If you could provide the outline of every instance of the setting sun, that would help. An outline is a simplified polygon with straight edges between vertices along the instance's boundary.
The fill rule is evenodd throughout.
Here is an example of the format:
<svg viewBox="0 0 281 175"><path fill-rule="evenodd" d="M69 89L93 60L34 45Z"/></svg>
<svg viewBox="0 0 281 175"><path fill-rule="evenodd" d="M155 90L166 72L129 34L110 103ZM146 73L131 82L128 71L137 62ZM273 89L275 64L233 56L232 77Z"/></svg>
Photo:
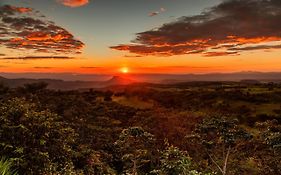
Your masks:
<svg viewBox="0 0 281 175"><path fill-rule="evenodd" d="M120 175L125 174L157 174L166 175L199 174L203 175L264 174L281 175L281 22L281 0L112 0L0 0L0 175L15 174L35 174L39 175L60 174L77 174L81 175L98 174Z"/></svg>
<svg viewBox="0 0 281 175"><path fill-rule="evenodd" d="M129 72L129 69L127 67L123 67L122 69L121 67L121 72L125 74Z"/></svg>

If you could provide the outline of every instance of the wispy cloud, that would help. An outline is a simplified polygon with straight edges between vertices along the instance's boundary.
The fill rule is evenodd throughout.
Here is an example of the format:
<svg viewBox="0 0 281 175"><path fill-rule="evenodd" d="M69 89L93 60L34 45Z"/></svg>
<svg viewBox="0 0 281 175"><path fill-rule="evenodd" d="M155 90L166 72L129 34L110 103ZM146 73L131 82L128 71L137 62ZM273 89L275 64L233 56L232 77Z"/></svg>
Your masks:
<svg viewBox="0 0 281 175"><path fill-rule="evenodd" d="M37 66L39 67L32 67L35 69L53 69L55 67L43 67Z"/></svg>
<svg viewBox="0 0 281 175"><path fill-rule="evenodd" d="M103 67L88 66L83 66L79 68L86 69L99 69Z"/></svg>
<svg viewBox="0 0 281 175"><path fill-rule="evenodd" d="M159 13L160 12L157 11L149 13L149 16L152 17L158 15Z"/></svg>
<svg viewBox="0 0 281 175"><path fill-rule="evenodd" d="M4 57L0 58L0 59L9 60L33 60L48 59L75 59L74 57L62 56L26 56L22 57Z"/></svg>
<svg viewBox="0 0 281 175"><path fill-rule="evenodd" d="M276 42L281 42L281 0L249 0L245 1L241 0L224 0L223 2L216 6L210 8L199 15L193 16L184 16L173 22L165 24L158 28L136 34L136 38L129 44L121 44L110 48L123 51L128 51L132 53L141 55L168 56L190 54L201 54L204 56L213 56L236 55L248 50L275 49L281 48Z"/></svg>
<svg viewBox="0 0 281 175"><path fill-rule="evenodd" d="M165 8L161 7L160 10L152 12L149 13L148 16L152 17L160 14L161 13L165 12L167 10Z"/></svg>
<svg viewBox="0 0 281 175"><path fill-rule="evenodd" d="M231 51L233 52L228 51L226 52L208 52L204 53L204 56L208 57L212 57L225 56L235 56L240 54L237 52Z"/></svg>
<svg viewBox="0 0 281 175"><path fill-rule="evenodd" d="M126 55L124 57L131 58L135 58L144 57L141 55Z"/></svg>

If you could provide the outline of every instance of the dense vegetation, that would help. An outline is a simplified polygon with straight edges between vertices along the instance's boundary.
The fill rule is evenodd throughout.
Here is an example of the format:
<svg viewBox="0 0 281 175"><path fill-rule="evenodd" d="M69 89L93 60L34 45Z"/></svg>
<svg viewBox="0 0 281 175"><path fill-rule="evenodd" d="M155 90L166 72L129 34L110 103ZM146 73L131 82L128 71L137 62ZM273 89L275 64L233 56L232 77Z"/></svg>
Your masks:
<svg viewBox="0 0 281 175"><path fill-rule="evenodd" d="M253 84L224 82L220 83L206 83L194 82L171 85L159 85L141 84L116 87L101 91L88 90L80 91L57 91L47 89L45 83L28 84L22 87L11 89L1 84L0 89L0 158L0 173L6 175L12 174L59 175L84 174L88 175L119 174L127 174L176 175L221 174L225 175L246 174L270 174L281 174L281 84Z"/></svg>

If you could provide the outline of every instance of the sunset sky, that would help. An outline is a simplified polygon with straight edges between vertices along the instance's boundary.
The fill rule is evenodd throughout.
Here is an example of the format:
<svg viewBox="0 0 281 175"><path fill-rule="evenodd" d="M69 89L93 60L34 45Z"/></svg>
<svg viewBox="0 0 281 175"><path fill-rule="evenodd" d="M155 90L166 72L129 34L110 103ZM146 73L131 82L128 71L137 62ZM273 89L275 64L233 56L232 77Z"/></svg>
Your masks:
<svg viewBox="0 0 281 175"><path fill-rule="evenodd" d="M126 73L170 73L175 74L192 73L227 72L250 71L276 72L281 71L281 0L0 0L0 72L62 72L103 74Z"/></svg>

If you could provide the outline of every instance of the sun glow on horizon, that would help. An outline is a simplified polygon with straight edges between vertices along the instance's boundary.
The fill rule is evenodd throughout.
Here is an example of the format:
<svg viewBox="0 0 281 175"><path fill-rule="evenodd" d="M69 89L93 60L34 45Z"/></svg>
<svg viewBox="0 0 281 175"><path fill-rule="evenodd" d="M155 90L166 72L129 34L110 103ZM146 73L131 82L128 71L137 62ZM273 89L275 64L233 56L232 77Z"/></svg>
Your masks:
<svg viewBox="0 0 281 175"><path fill-rule="evenodd" d="M119 70L124 74L130 73L129 72L129 71L128 67L123 67Z"/></svg>

